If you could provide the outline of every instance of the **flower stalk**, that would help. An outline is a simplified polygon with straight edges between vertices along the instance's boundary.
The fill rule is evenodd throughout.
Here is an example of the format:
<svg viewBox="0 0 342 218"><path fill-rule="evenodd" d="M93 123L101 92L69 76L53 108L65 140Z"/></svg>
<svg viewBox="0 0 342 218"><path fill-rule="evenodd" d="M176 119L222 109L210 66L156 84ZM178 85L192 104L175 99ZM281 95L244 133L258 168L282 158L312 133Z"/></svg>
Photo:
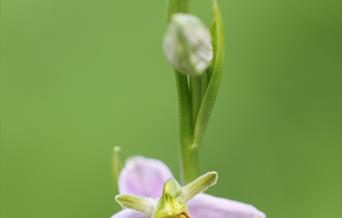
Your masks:
<svg viewBox="0 0 342 218"><path fill-rule="evenodd" d="M216 0L213 0L213 15L214 21L210 33L197 17L190 15L191 4L191 0L169 0L167 18L170 23L168 31L165 38L164 45L166 56L168 60L175 70L179 107L179 134L180 150L181 172L182 183L186 184L199 176L199 150L201 146L206 128L214 105L219 88L222 74L224 52L223 27L220 12Z"/></svg>
<svg viewBox="0 0 342 218"><path fill-rule="evenodd" d="M179 106L179 135L180 151L181 171L182 183L185 184L191 181L198 176L199 172L199 152L195 145L193 147L193 117L192 110L191 93L189 89L188 84L187 76L180 73L176 71L175 73L177 86Z"/></svg>
<svg viewBox="0 0 342 218"><path fill-rule="evenodd" d="M171 18L174 13L190 13L191 9L191 0L168 0L168 8L167 15L167 19L169 22Z"/></svg>
<svg viewBox="0 0 342 218"><path fill-rule="evenodd" d="M192 98L191 93L189 87L188 76L183 74L176 70L175 74L177 86L178 99L179 109L179 135L180 151L181 171L182 183L184 184L189 182L196 178L199 172L199 163L198 165L199 158L198 149L192 149L193 137L193 127ZM191 9L191 0L168 0L168 11L167 18L169 22L171 18L175 13L190 13Z"/></svg>

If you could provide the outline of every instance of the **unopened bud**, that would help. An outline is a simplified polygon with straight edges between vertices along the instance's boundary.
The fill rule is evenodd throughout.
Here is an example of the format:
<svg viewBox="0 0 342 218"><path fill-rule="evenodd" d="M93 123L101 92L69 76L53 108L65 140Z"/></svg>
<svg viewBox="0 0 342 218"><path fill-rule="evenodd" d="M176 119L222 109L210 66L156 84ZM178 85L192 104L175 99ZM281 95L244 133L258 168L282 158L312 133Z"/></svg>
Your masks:
<svg viewBox="0 0 342 218"><path fill-rule="evenodd" d="M164 39L164 50L166 57L168 61L175 69L184 74L195 76L200 75L206 70L210 63L213 57L213 52L210 33L206 26L196 17L189 14L178 13L172 16L169 26Z"/></svg>

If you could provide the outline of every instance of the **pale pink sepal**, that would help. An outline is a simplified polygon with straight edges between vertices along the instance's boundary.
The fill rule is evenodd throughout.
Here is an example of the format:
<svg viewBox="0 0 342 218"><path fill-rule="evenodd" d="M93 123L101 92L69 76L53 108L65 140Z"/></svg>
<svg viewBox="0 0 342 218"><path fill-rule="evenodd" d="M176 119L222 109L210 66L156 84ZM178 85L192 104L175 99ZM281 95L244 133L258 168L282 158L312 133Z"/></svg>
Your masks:
<svg viewBox="0 0 342 218"><path fill-rule="evenodd" d="M162 162L158 160L154 159L150 159L140 156L136 156L127 160L126 163L119 176L119 182L118 180L119 190L120 194L128 194L140 196L144 197L157 198L161 196L164 184L166 180L173 177L172 173L166 165Z"/></svg>
<svg viewBox="0 0 342 218"><path fill-rule="evenodd" d="M211 217L216 218L266 218L265 214L255 208L254 206L247 204L239 202L213 196L205 194L199 194L189 201L188 205L190 212L192 218L207 218Z"/></svg>
<svg viewBox="0 0 342 218"><path fill-rule="evenodd" d="M150 217L142 213L129 209L124 209L117 213L112 216L111 218L148 218Z"/></svg>

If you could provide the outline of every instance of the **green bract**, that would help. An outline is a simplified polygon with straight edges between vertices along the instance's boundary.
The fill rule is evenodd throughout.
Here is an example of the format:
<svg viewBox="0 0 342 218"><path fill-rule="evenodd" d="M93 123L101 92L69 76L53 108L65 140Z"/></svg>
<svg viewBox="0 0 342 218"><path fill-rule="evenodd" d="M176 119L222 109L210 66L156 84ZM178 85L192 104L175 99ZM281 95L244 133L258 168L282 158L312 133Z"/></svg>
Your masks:
<svg viewBox="0 0 342 218"><path fill-rule="evenodd" d="M213 23L211 31L213 44L214 53L214 57L211 65L208 70L209 76L209 81L205 93L201 102L200 108L196 117L194 128L194 138L196 142L195 144L198 146L200 145L211 114L215 103L216 97L218 93L221 81L223 69L224 61L224 29L220 10L216 0L213 0Z"/></svg>

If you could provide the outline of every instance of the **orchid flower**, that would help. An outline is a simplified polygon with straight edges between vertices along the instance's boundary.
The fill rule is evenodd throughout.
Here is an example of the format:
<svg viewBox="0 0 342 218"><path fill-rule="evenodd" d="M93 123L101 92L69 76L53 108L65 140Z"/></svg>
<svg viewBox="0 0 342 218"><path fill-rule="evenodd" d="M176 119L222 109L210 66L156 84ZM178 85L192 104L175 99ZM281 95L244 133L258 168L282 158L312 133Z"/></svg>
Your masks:
<svg viewBox="0 0 342 218"><path fill-rule="evenodd" d="M119 195L115 198L124 209L118 213L114 214L111 218L208 218L265 218L265 214L254 207L248 204L212 196L207 194L200 193L216 183L217 179L217 172L210 172L201 176L193 181L182 187L177 183L168 167L162 161L158 160L145 158L140 156L129 158L124 167L120 173L118 181Z"/></svg>

